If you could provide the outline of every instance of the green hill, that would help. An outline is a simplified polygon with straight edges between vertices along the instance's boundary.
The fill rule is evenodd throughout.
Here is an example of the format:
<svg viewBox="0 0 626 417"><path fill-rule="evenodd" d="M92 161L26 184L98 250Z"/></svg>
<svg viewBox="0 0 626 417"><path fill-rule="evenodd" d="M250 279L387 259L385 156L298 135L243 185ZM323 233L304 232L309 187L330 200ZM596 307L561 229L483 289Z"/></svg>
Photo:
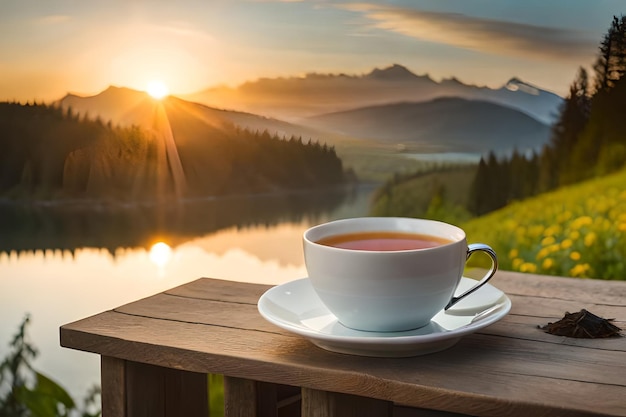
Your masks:
<svg viewBox="0 0 626 417"><path fill-rule="evenodd" d="M514 149L523 152L541 149L550 137L550 127L516 109L487 101L462 99L457 97L445 97L425 102L404 102L358 108L340 112L328 113L308 118L301 122L317 129L384 143L398 144L410 149L428 146L432 148L452 152L485 153L491 150L504 154L510 153Z"/></svg>
<svg viewBox="0 0 626 417"><path fill-rule="evenodd" d="M469 242L482 242L491 245L498 254L501 269L552 275L626 280L626 169L614 174L594 179L508 205L504 208L460 225L467 231Z"/></svg>

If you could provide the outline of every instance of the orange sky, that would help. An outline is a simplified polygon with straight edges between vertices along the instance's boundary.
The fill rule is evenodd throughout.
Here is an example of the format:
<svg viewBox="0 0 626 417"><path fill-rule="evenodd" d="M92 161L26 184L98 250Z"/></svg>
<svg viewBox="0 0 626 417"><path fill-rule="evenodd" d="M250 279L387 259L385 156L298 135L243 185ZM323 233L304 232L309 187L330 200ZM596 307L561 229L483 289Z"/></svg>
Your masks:
<svg viewBox="0 0 626 417"><path fill-rule="evenodd" d="M301 75L308 72L339 72L359 74L395 63L404 65L417 74L429 73L434 79L455 77L466 83L498 87L514 76L560 94L565 94L579 66L590 65L613 16L621 14L619 0L596 2L580 1L454 0L409 0L389 2L218 0L183 0L179 2L127 0L71 1L3 0L0 27L4 36L0 37L0 100L55 100L70 92L81 94L95 94L112 85L144 90L152 80L162 80L173 94L191 93L218 84L234 85L260 77Z"/></svg>

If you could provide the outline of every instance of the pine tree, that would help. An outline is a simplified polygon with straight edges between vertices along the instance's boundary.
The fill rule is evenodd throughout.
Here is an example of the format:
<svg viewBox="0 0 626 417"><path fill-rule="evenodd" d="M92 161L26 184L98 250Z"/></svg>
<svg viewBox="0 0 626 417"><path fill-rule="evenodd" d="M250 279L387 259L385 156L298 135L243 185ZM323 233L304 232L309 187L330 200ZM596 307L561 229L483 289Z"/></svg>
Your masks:
<svg viewBox="0 0 626 417"><path fill-rule="evenodd" d="M573 151L587 123L590 113L591 103L588 89L589 89L588 75L585 69L581 67L575 80L570 87L569 95L563 102L559 119L553 127L550 146L552 153L556 158L551 161L557 164L551 171L559 177L551 181L555 184L565 184L573 182L572 171L578 168L571 163Z"/></svg>
<svg viewBox="0 0 626 417"><path fill-rule="evenodd" d="M600 53L594 65L595 77L595 92L598 93L604 92L614 87L616 81L620 79L626 71L626 16L619 17L614 16L610 27L599 47Z"/></svg>
<svg viewBox="0 0 626 417"><path fill-rule="evenodd" d="M485 185L489 180L489 174L486 162L482 156L481 158L470 190L469 205L469 209L473 214L478 216L487 213L489 210L487 199L488 195L486 191Z"/></svg>

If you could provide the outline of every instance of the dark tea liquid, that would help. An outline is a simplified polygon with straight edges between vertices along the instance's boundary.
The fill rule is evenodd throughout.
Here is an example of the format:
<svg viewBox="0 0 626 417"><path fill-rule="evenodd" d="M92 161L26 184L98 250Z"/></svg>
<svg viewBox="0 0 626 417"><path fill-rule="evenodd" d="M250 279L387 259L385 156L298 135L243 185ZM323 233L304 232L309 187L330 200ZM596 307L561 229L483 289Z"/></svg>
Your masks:
<svg viewBox="0 0 626 417"><path fill-rule="evenodd" d="M410 250L430 248L450 243L453 241L430 235L396 232L358 232L331 236L320 239L316 243L328 246L346 249L370 251L391 251Z"/></svg>

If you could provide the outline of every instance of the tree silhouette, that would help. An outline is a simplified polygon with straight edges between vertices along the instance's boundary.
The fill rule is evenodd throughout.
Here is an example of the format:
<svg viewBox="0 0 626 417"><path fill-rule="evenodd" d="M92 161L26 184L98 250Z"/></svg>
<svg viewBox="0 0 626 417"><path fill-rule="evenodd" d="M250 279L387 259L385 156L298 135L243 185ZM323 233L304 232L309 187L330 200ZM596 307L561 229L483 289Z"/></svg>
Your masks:
<svg viewBox="0 0 626 417"><path fill-rule="evenodd" d="M601 43L599 49L600 53L593 67L595 71L595 86L596 94L605 91L614 87L615 83L621 78L626 70L626 16L619 17L614 16L610 26Z"/></svg>
<svg viewBox="0 0 626 417"><path fill-rule="evenodd" d="M64 110L50 106L12 103L0 103L0 177L0 195L22 198L80 198L133 200L179 198L171 170L171 155L164 153L166 139L135 126L119 127L75 113L71 108ZM341 161L332 147L316 142L303 143L301 138L281 139L267 131L255 133L226 124L218 128L201 123L194 124L183 116L174 115L171 119L173 133L180 141L173 140L187 181L184 197L252 193L325 186L344 183L345 178Z"/></svg>
<svg viewBox="0 0 626 417"><path fill-rule="evenodd" d="M556 158L543 161L547 163L555 163L556 165L552 171L557 176L554 180L554 185L561 185L570 183L576 180L576 170L580 168L577 163L572 163L574 149L587 123L589 117L591 106L591 100L589 95L588 78L586 70L581 67L578 72L577 77L571 85L568 95L562 105L559 118L553 127L550 145L550 151Z"/></svg>

